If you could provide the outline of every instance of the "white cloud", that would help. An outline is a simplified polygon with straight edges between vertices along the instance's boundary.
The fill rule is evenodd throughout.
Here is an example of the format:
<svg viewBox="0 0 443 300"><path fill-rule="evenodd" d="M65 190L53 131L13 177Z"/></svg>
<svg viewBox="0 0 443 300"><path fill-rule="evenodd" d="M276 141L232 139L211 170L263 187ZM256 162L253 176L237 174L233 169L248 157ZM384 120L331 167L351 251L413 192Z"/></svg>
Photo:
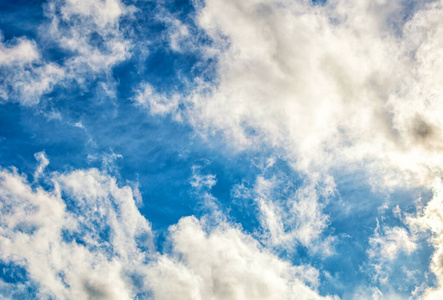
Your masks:
<svg viewBox="0 0 443 300"><path fill-rule="evenodd" d="M438 153L442 145L441 97L441 40L439 36L443 23L438 17L443 12L439 2L410 4L403 1L328 1L323 5L313 5L308 1L231 1L207 0L201 5L197 4L197 22L215 43L200 49L203 56L215 56L217 78L213 84L196 79L197 86L191 95L178 100L175 95L168 99L150 89L142 102L150 104L152 114L181 114L203 135L223 134L228 144L239 150L269 146L284 154L297 170L308 175L313 172L327 172L333 168L359 168L362 162L372 184L384 187L403 185L430 185L434 177L441 173L442 158ZM179 111L178 102L183 102L185 109Z"/></svg>
<svg viewBox="0 0 443 300"><path fill-rule="evenodd" d="M0 299L2 300L15 299L24 299L29 298L29 291L32 287L26 284L18 283L20 284L14 283L10 283L6 282L2 279L0 279Z"/></svg>
<svg viewBox="0 0 443 300"><path fill-rule="evenodd" d="M44 151L40 151L42 152L35 153L34 156L38 162L39 163L34 174L34 180L38 179L39 176L43 173L44 169L48 166L49 162L49 161Z"/></svg>
<svg viewBox="0 0 443 300"><path fill-rule="evenodd" d="M443 263L442 265L443 257L443 184L441 178L434 181L433 192L433 197L416 217L410 216L406 219L412 229L419 233L423 231L429 231L431 234L431 241L435 251L432 256L432 259L430 264L430 268L437 278L438 286L434 288L429 288L424 291L422 298L425 299L441 299L443 296Z"/></svg>
<svg viewBox="0 0 443 300"><path fill-rule="evenodd" d="M75 0L68 0L64 1L55 1L61 3L62 3L61 12L62 19L67 20L71 19L75 15L76 15L91 19L95 25L96 25L101 29L107 26L111 26L115 25L118 21L119 17L124 13L124 5L118 0L93 1Z"/></svg>
<svg viewBox="0 0 443 300"><path fill-rule="evenodd" d="M193 166L192 169L192 174L193 172L190 182L191 186L197 190L208 189L210 190L213 186L215 186L217 182L216 177L216 175L211 174L207 174L205 175L201 174L201 166Z"/></svg>
<svg viewBox="0 0 443 300"><path fill-rule="evenodd" d="M134 99L137 103L143 107L147 108L151 114L164 115L173 111L177 110L179 102L179 100L175 94L172 98L168 98L155 92L152 86L147 83L143 83L140 87L136 96ZM176 114L176 119L180 121L180 116Z"/></svg>
<svg viewBox="0 0 443 300"><path fill-rule="evenodd" d="M150 284L156 299L221 299L225 300L234 299L323 299L296 276L303 272L304 280L316 283L318 272L308 267L295 268L262 249L255 240L243 234L240 230L224 225L206 232L203 224L193 217L187 217L180 220L178 224L170 228L173 254L161 256L148 272Z"/></svg>
<svg viewBox="0 0 443 300"><path fill-rule="evenodd" d="M119 19L132 10L117 0L95 1L73 0L49 0L45 5L45 15L49 20L48 24L42 25L41 36L37 37L40 44L25 38L16 39L13 43L6 44L0 41L0 66L3 70L3 81L0 92L0 97L6 100L13 100L25 105L30 105L38 103L41 96L51 92L56 84L75 82L83 86L87 85L88 81L104 74L108 75L114 66L130 57L131 44L124 36L119 27ZM48 43L54 46L62 48L67 55L64 61L56 63L49 61L42 57L38 47L47 47Z"/></svg>
<svg viewBox="0 0 443 300"><path fill-rule="evenodd" d="M55 64L43 62L36 43L25 38L18 38L9 43L5 43L0 39L0 68L1 72L0 97L4 100L10 100L11 97L25 105L37 103L41 95L50 91L55 83L63 76L64 72L60 67Z"/></svg>
<svg viewBox="0 0 443 300"><path fill-rule="evenodd" d="M40 58L40 54L34 42L31 41L25 38L16 39L13 44L5 44L3 41L3 37L0 32L0 65L2 66L19 65L23 65L34 62Z"/></svg>
<svg viewBox="0 0 443 300"><path fill-rule="evenodd" d="M387 292L385 293L381 292L378 288L374 287L360 287L352 298L354 300L381 300L385 299L394 300L402 300L406 299L405 297L396 293L392 291Z"/></svg>
<svg viewBox="0 0 443 300"><path fill-rule="evenodd" d="M50 296L59 299L86 299L92 297L96 299L131 299L136 291L130 276L139 273L139 269L152 249L152 235L149 223L140 214L133 199L132 190L128 187L119 188L114 179L96 170L92 169L87 171L76 171L66 174L54 174L50 177L55 187L53 191L47 191L40 187L32 188L25 178L14 171L0 170L0 206L2 217L0 224L0 256L3 261L10 261L22 266L27 270L29 278L38 284L40 297Z"/></svg>
<svg viewBox="0 0 443 300"><path fill-rule="evenodd" d="M286 249L288 251L296 251L296 245L307 247L310 252L328 256L334 253L333 244L336 238L332 236L323 236L324 229L329 225L329 216L323 212L326 205L335 192L335 185L331 177L325 178L313 176L300 184L281 174L269 170L264 172L272 175L258 175L252 188L248 188L241 184L234 186L231 193L234 198L242 198L246 200L251 200L255 203L261 227L261 239L267 246Z"/></svg>
<svg viewBox="0 0 443 300"><path fill-rule="evenodd" d="M260 1L207 0L196 6L196 22L214 42L200 49L204 57L213 56L216 62L216 79L212 84L196 78L194 92L180 100L185 108L179 112L202 136L224 136L226 143L236 149L268 149L291 164L296 171L311 179L343 168L365 172L370 184L378 189L389 190L393 187L431 187L434 179L443 176L443 122L441 116L443 109L443 38L443 1L423 1L412 4L408 1L352 1L338 0L328 1L323 5L313 5L311 1ZM257 197L262 216L262 226L268 230L275 243L296 233L297 239L308 246L327 225L327 217L322 214L321 204L316 197L314 187L300 190L291 213L295 221L291 223L283 216L286 212L279 202L266 196ZM373 240L387 256L393 255L399 251L412 251L413 242L398 228L388 232L387 240ZM178 113L179 106L175 97L168 103L163 96L150 97L163 100L160 113ZM398 248L402 241L408 243ZM284 227L289 224L290 232Z"/></svg>
<svg viewBox="0 0 443 300"><path fill-rule="evenodd" d="M161 253L155 252L150 224L137 209L132 189L128 186L120 187L114 178L95 169L74 171L62 174L58 173L46 174L42 170L39 174L47 182L51 181L54 187L51 191L27 182L25 177L12 170L1 169L0 174L0 209L3 217L0 221L0 259L21 266L26 269L30 282L35 283L39 297L55 297L59 299L132 299L137 295L147 295L152 291L156 299L322 299L314 289L318 284L318 271L310 266L293 266L262 248L257 241L226 222L221 222L214 227L193 217L182 218L177 225L171 226L167 243L172 246L171 252ZM0 282L0 292L6 297L12 285ZM17 283L17 292L29 283Z"/></svg>
<svg viewBox="0 0 443 300"><path fill-rule="evenodd" d="M374 233L374 236L369 239L369 243L371 247L368 251L369 257L373 258L376 257L381 260L392 260L396 258L399 252L403 251L407 254L414 252L417 246L415 242L406 229L401 227L382 227L381 228L377 220L377 226Z"/></svg>
<svg viewBox="0 0 443 300"><path fill-rule="evenodd" d="M369 247L366 251L369 259L367 272L372 275L372 282L379 283L384 287L390 287L390 280L395 279L397 274L393 273L392 268L399 257L399 254L410 255L415 252L418 247L414 237L408 232L406 228L395 226L396 227L381 226L377 219L377 225L374 231L374 235L369 238ZM416 274L408 269L405 264L402 270L405 274L403 281L404 283L410 280L414 281Z"/></svg>
<svg viewBox="0 0 443 300"><path fill-rule="evenodd" d="M443 39L442 2L432 1L407 8L405 1L354 1L334 0L315 6L307 1L253 1L207 0L197 11L197 21L215 43L201 51L207 56L216 56L218 77L215 84L195 80L199 85L191 96L181 98L158 95L149 84L144 84L135 100L155 114L174 113L178 120L183 116L203 135L222 132L229 144L239 149L251 149L265 145L279 153L307 178L307 184L290 197L281 201L270 194L273 184L271 179L258 178L253 194L261 213L262 227L268 231L271 245L279 245L294 240L312 248L328 223L328 217L322 213L324 203L319 200L333 190L333 180L326 176L333 168L362 168L370 174L372 183L385 187L403 184L428 186L442 174L442 126ZM23 177L13 172L2 170L1 175L2 210L11 205L12 209L1 223L2 257L26 264L31 277L42 284L42 291L63 298L94 293L96 297L131 297L131 283L123 271L146 257L134 239L140 230L150 235L149 223L140 216L134 205L131 188L119 188L113 178L94 170L51 175L56 187L51 193L42 188L32 189ZM257 298L289 298L294 288L316 297L315 293L299 281L288 264L267 253L240 231L229 227L205 233L198 220L186 218L170 230L175 255L160 255L157 262L140 271L151 275L150 286L160 299L180 295L198 299L244 297L253 292ZM61 66L42 60L36 42L22 38L13 43L0 43L0 64L8 71L0 92L1 98L17 97L22 104L33 104L57 83L66 78L83 84L86 75L108 74L115 65L129 57L130 43L120 31L119 20L127 10L119 1L55 1L48 3L46 14L51 21L48 34L65 50L73 54ZM442 276L441 255L442 234L440 187L437 182L433 199L419 217L408 220L417 231L431 230L436 251L430 267L440 281L440 287L426 291L428 299L441 297ZM404 228L385 228L371 239L369 254L380 259L392 259L402 251L410 254L416 246ZM171 47L176 51L185 51L181 44L188 34L183 24L174 23L171 33ZM74 232L82 228L82 244L65 241L61 232ZM215 178L201 176L191 181L198 186L215 184ZM102 237L99 232L107 232L106 228L112 228L112 238ZM165 280L169 276L177 289L171 289ZM109 249L120 255L109 260ZM45 165L43 161L36 173L40 177ZM65 268L71 273L60 276L56 273ZM77 212L65 208L72 201ZM226 255L223 266L216 260ZM251 267L237 270L237 265ZM179 114L180 103L186 106ZM405 18L407 9L412 15Z"/></svg>
<svg viewBox="0 0 443 300"><path fill-rule="evenodd" d="M171 16L165 15L162 20L167 24L168 28L168 35L171 49L177 52L182 52L184 47L186 51L192 50L196 50L195 44L193 43L191 34L190 33L188 27L179 20Z"/></svg>
<svg viewBox="0 0 443 300"><path fill-rule="evenodd" d="M51 21L49 28L47 29L51 39L55 40L58 45L68 51L73 53L72 57L65 61L64 66L67 70L67 76L79 82L83 82L84 75L93 76L104 72L106 73L110 71L112 67L129 57L130 42L125 39L119 27L119 20L126 12L126 7L118 0L95 1L75 0L61 1L63 0L50 0L46 7L46 15Z"/></svg>

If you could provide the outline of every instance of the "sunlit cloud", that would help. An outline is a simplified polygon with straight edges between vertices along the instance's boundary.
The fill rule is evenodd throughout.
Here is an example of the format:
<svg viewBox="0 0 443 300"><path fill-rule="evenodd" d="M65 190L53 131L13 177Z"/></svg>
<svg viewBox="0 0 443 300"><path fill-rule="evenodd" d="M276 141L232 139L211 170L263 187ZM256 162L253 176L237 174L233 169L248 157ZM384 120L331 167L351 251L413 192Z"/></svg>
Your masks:
<svg viewBox="0 0 443 300"><path fill-rule="evenodd" d="M443 2L436 0L354 1L224 0L180 1L96 0L48 0L43 3L3 3L0 8L0 240L0 298L113 299L439 299L443 295L441 199L443 168L443 98Z"/></svg>

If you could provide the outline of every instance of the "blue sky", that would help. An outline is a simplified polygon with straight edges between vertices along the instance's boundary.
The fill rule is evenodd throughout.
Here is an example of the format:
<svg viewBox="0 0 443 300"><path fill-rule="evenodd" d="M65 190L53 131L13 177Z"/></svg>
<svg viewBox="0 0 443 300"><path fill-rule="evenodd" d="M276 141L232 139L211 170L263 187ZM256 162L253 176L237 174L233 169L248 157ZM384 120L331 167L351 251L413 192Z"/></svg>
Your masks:
<svg viewBox="0 0 443 300"><path fill-rule="evenodd" d="M441 263L443 235L442 210L442 93L443 45L441 40L443 4L439 1L234 1L148 1L94 0L1 1L0 6L0 253L0 299L440 299L443 295L443 271Z"/></svg>

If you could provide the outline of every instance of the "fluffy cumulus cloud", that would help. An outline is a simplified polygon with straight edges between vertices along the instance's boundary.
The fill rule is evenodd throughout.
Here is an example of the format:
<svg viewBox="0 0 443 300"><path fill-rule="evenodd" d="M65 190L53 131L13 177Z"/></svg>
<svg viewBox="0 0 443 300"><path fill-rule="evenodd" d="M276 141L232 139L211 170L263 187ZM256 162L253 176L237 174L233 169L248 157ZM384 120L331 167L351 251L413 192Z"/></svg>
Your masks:
<svg viewBox="0 0 443 300"><path fill-rule="evenodd" d="M139 92L138 102L150 103L150 113L163 115L168 111L174 115L184 116L202 136L224 136L227 144L238 150L272 149L314 183L298 190L293 200L282 202L268 194L274 183L258 176L255 193L261 216L261 224L269 233L271 243L277 244L287 240L297 240L313 248L313 241L327 225L328 216L322 212L324 205L319 201L318 192L334 183L334 178L324 176L341 169L362 170L361 164L369 182L374 188L388 191L392 188L424 187L430 188L435 179L442 176L442 124L440 116L442 109L442 23L443 3L439 1L333 1L317 4L307 1L228 1L208 0L196 5L196 22L211 39L212 43L200 49L204 57L216 58L216 83L209 83L197 78L193 91L179 100L174 96L169 102L161 95ZM417 247L405 227L392 227L376 233L369 241L371 249L367 252L370 259L391 260L401 253L411 254ZM314 182L318 177L329 178L329 182ZM432 269L439 275L434 261Z"/></svg>
<svg viewBox="0 0 443 300"><path fill-rule="evenodd" d="M217 83L212 85L197 80L194 92L182 99L189 120L201 134L221 132L230 144L240 149L255 147L264 143L282 151L301 172L321 171L364 162L373 183L388 186L401 184L430 185L434 177L440 173L441 158L438 154L441 144L441 121L437 112L441 110L441 40L438 35L443 25L438 16L442 13L441 3L437 1L414 3L406 1L327 1L322 5L301 1L228 1L209 0L197 5L196 21L214 43L202 48L203 55L217 59ZM145 100L151 103L153 113L175 112L179 107L175 98L166 104L162 96L152 96L150 88Z"/></svg>
<svg viewBox="0 0 443 300"><path fill-rule="evenodd" d="M17 166L0 169L0 288L0 298L34 297L45 299L333 299L337 293L345 299L439 299L443 297L443 183L443 118L443 0L326 0L204 0L200 1L48 0L40 7L39 24L6 25L8 12L1 13L0 52L0 166Z"/></svg>
<svg viewBox="0 0 443 300"><path fill-rule="evenodd" d="M51 182L52 188L30 183L16 170L2 169L0 175L0 194L2 219L0 225L0 257L2 261L24 267L27 273L27 281L15 283L17 290L23 285L35 284L38 297L64 299L130 299L152 295L157 299L278 299L322 299L314 289L318 283L318 271L309 266L293 266L288 262L282 260L261 247L258 242L234 226L224 223L214 228L205 226L205 221L200 221L193 217L182 218L177 225L171 226L169 240L172 250L163 254L155 251L150 223L141 215L135 203L133 190L129 186L120 187L114 178L95 169L73 171L69 173L46 175L45 179ZM10 292L13 284L2 282L2 289ZM41 152L36 157L45 157Z"/></svg>
<svg viewBox="0 0 443 300"><path fill-rule="evenodd" d="M0 253L2 262L9 262L26 268L28 279L38 285L37 295L44 298L53 297L60 299L129 299L135 296L134 277L139 271L139 265L145 262L152 248L152 234L149 222L141 216L134 202L132 190L128 187L119 188L114 179L96 170L76 171L66 174L53 174L49 179L53 184L53 189L47 190L40 186L33 186L15 170L2 169L0 176L0 194L2 215L0 241L1 249Z"/></svg>
<svg viewBox="0 0 443 300"><path fill-rule="evenodd" d="M178 224L171 227L172 254L168 256L161 256L149 271L152 289L156 299L333 299L329 297L323 298L305 284L304 280L313 285L317 280L318 272L311 267L294 267L261 249L257 241L245 235L238 229L227 226L221 226L208 233L199 221L193 217L180 219Z"/></svg>

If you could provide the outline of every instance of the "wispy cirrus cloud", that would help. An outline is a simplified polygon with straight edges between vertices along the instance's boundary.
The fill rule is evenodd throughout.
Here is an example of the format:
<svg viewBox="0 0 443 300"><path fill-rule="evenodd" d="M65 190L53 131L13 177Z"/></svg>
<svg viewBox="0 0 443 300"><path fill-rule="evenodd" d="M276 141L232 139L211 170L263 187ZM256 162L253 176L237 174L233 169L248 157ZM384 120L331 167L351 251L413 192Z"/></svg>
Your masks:
<svg viewBox="0 0 443 300"><path fill-rule="evenodd" d="M0 64L3 80L1 96L4 100L18 102L25 105L32 105L38 103L43 95L50 93L56 85L68 84L74 82L83 86L98 77L109 76L111 69L119 63L129 58L130 54L131 43L125 37L119 26L120 19L132 10L118 0L106 1L65 1L53 0L43 5L47 22L41 25L41 32L37 40L32 40L22 37L11 43L0 45ZM42 54L43 50L48 51L61 51L64 57L62 61L54 60Z"/></svg>

